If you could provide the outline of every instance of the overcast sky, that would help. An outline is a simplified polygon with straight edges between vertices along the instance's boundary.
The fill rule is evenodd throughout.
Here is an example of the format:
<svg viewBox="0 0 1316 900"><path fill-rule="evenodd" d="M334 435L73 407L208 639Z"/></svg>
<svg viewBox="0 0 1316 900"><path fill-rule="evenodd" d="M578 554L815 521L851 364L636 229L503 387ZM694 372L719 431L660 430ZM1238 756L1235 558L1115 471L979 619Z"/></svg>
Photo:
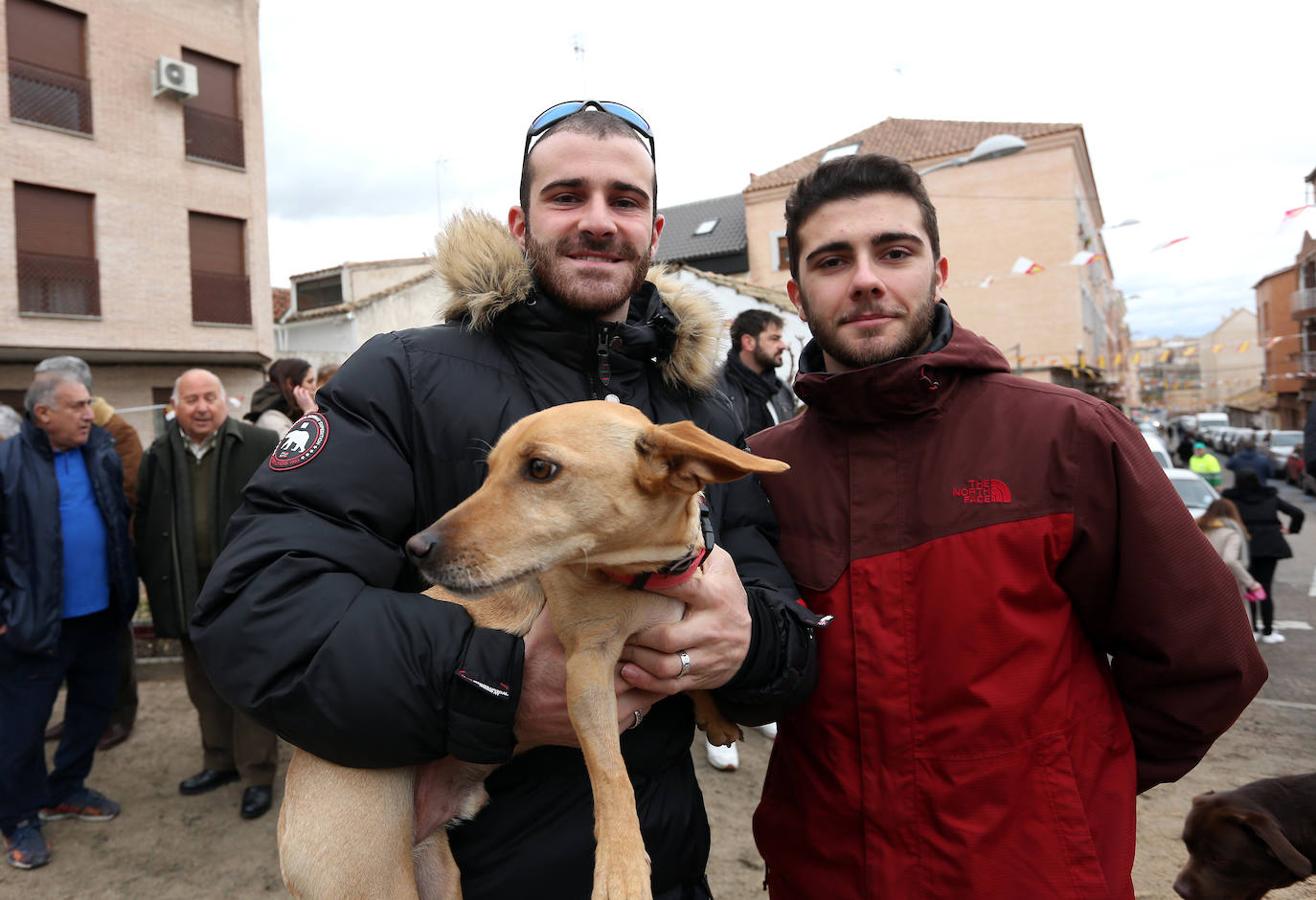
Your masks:
<svg viewBox="0 0 1316 900"><path fill-rule="evenodd" d="M525 128L537 113L558 100L586 97L622 100L642 112L656 130L661 206L740 192L753 172L766 172L888 117L1078 123L1083 124L1106 222L1139 221L1105 234L1118 286L1129 296L1129 323L1136 336L1205 333L1234 307L1254 308L1253 283L1293 261L1305 227L1316 233L1316 209L1284 225L1283 212L1307 203L1305 176L1316 168L1316 119L1311 110L1316 68L1309 46L1316 29L1316 2L1262 2L1205 12L1205 4L1112 1L1100 4L982 2L889 3L876 0L797 4L557 2L538 4L265 0L260 15L273 285L286 286L290 275L352 261L430 253L439 222L467 205L504 216L516 193ZM1151 248L1184 235L1190 239L1162 251Z"/></svg>

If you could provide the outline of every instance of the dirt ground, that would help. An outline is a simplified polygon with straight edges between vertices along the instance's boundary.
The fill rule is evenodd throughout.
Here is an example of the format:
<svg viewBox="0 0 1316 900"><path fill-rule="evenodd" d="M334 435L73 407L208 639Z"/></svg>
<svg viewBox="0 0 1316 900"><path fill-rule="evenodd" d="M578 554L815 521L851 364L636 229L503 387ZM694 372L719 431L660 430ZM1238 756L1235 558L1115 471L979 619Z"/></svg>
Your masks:
<svg viewBox="0 0 1316 900"><path fill-rule="evenodd" d="M89 783L124 804L120 818L107 824L60 821L45 827L56 857L47 868L24 873L0 865L0 898L242 898L282 894L275 847L275 813L251 823L238 818L239 786L231 785L205 796L186 798L177 795L176 783L200 767L199 741L194 716L175 666L142 666L148 678L141 683L141 713L133 739L98 758ZM1159 788L1139 799L1139 849L1134 878L1139 898L1172 898L1171 883L1185 856L1179 837L1182 818L1194 794L1276 774L1316 770L1313 711L1255 703L1230 733L1220 740L1202 765L1179 784ZM756 900L761 897L762 867L748 829L771 744L752 730L741 747L742 768L736 773L714 773L704 762L701 744L693 750L713 825L712 885L719 900ZM1268 896L1283 900L1316 897L1315 880Z"/></svg>

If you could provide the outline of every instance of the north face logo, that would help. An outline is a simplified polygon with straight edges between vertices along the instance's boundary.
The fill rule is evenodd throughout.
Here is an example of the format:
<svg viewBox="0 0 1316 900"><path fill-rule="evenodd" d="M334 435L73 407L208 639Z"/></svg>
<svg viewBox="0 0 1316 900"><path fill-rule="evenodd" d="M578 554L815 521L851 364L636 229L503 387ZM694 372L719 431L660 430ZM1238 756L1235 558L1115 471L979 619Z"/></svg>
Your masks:
<svg viewBox="0 0 1316 900"><path fill-rule="evenodd" d="M1010 489L1004 482L994 479L970 479L966 486L953 489L953 495L962 498L962 502L966 504L1008 503L1012 502L1012 495Z"/></svg>

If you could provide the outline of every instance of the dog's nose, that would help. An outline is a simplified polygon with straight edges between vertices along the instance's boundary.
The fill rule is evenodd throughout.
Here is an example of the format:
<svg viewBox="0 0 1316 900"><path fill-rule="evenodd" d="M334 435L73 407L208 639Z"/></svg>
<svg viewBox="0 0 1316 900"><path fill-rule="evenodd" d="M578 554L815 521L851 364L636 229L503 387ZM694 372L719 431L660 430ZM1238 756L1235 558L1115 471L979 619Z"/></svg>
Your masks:
<svg viewBox="0 0 1316 900"><path fill-rule="evenodd" d="M423 531L410 537L405 545L408 556L416 563L422 562L433 550L438 542L428 531Z"/></svg>

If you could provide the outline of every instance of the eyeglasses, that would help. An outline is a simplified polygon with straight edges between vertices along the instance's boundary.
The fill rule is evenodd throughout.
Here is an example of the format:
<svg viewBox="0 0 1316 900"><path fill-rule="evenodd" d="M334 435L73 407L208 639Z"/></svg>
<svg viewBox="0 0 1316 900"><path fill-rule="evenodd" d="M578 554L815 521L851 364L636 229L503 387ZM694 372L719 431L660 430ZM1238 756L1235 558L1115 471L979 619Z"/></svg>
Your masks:
<svg viewBox="0 0 1316 900"><path fill-rule="evenodd" d="M620 119L640 134L648 142L651 158L656 160L654 139L649 123L635 110L623 104L611 101L581 100L574 100L557 103L540 113L532 122L527 132L523 158L527 158L534 139L557 123L590 107Z"/></svg>

